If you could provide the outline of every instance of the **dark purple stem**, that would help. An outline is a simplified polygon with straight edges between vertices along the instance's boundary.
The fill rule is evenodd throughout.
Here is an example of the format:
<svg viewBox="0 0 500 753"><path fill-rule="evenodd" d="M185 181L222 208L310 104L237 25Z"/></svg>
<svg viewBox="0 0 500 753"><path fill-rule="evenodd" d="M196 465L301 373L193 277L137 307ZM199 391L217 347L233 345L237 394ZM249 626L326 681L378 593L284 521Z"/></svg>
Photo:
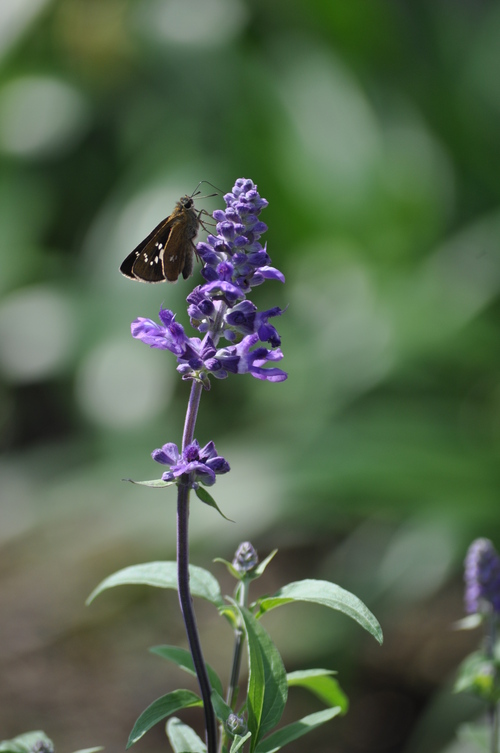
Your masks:
<svg viewBox="0 0 500 753"><path fill-rule="evenodd" d="M178 589L180 605L195 669L204 706L206 735L207 753L216 753L217 745L217 730L215 717L211 701L211 687L204 660L200 642L189 584L189 541L188 537L189 517L189 479L186 475L178 486L177 525L177 547ZM200 383L193 381L186 416L183 437L182 450L193 441L197 414L203 387Z"/></svg>

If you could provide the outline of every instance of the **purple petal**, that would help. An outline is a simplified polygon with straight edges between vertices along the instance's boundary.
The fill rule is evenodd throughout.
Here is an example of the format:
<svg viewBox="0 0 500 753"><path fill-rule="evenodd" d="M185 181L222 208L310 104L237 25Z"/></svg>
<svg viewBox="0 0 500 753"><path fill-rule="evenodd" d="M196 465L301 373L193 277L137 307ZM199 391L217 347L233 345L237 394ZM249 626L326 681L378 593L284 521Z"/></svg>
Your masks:
<svg viewBox="0 0 500 753"><path fill-rule="evenodd" d="M201 461L205 462L210 459L217 457L216 449L213 441L209 441L199 452L199 457Z"/></svg>
<svg viewBox="0 0 500 753"><path fill-rule="evenodd" d="M167 465L173 465L178 462L179 456L178 446L174 443L165 443L161 449L155 449L151 454L154 461Z"/></svg>

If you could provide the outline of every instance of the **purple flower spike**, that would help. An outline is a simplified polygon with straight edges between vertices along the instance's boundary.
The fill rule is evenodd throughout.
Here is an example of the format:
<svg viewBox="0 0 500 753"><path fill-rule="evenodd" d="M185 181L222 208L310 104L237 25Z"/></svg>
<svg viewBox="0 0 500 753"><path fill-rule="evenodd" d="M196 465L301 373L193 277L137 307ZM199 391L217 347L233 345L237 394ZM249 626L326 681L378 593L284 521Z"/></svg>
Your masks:
<svg viewBox="0 0 500 753"><path fill-rule="evenodd" d="M206 486L212 486L216 480L215 476L229 472L230 466L224 458L218 455L214 443L209 441L201 450L198 441L194 440L181 454L174 443L167 443L161 448L153 451L152 456L155 461L170 466L170 470L161 475L164 481L177 481L182 475L189 475L191 486L196 483L200 483Z"/></svg>
<svg viewBox="0 0 500 753"><path fill-rule="evenodd" d="M154 348L171 351L177 358L177 369L184 379L197 380L208 390L210 384L209 376L224 380L230 373L237 374L249 373L257 379L279 382L287 378L287 373L268 364L284 357L280 349L281 339L275 326L269 323L270 319L282 315L285 311L277 306L262 312L246 297L254 287L268 280L284 282L284 275L271 264L266 245L261 246L260 237L268 228L258 215L269 203L260 197L256 186L251 180L242 178L237 180L231 192L225 195L226 209L214 211L213 216L216 221L217 235L209 234L206 241L198 244L197 253L203 264L201 272L204 282L193 290L187 298L190 324L204 335L204 339L189 338L170 310L162 308L159 313L160 325L149 319L139 318L132 323L132 335ZM217 349L220 338L225 338L230 346ZM271 347L258 347L258 341Z"/></svg>
<svg viewBox="0 0 500 753"><path fill-rule="evenodd" d="M474 613L483 612L492 607L495 613L500 613L500 558L490 540L485 538L479 538L474 541L469 548L465 561L465 604L467 613Z"/></svg>
<svg viewBox="0 0 500 753"><path fill-rule="evenodd" d="M284 282L283 274L269 265L270 260L266 250L259 242L260 236L268 230L266 224L258 219L258 215L268 202L260 197L254 183L246 178L237 180L232 192L224 196L227 206L226 211L217 210L213 215L217 222L217 237L209 235L206 242L198 245L198 252L205 264L201 274L209 282L219 279L229 283L231 279L227 276L232 272L223 263L231 259L233 263L232 281L246 293L252 287L261 283L265 279L277 279Z"/></svg>

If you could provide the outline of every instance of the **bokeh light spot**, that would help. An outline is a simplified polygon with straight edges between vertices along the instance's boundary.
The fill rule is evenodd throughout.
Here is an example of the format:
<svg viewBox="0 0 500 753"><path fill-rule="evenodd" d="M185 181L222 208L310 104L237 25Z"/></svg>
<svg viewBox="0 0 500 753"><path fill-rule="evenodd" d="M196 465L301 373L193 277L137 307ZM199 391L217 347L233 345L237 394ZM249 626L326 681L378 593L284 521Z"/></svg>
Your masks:
<svg viewBox="0 0 500 753"><path fill-rule="evenodd" d="M70 352L72 342L73 316L68 300L58 291L45 285L20 290L8 297L0 307L0 367L6 377L15 382L33 382L47 377L57 372Z"/></svg>
<svg viewBox="0 0 500 753"><path fill-rule="evenodd" d="M136 426L154 417L166 404L170 396L173 385L172 378L163 367L160 354L151 352L143 348L131 339L130 342L113 340L101 343L90 353L83 364L78 377L76 389L78 402L83 412L93 421L106 427L119 429Z"/></svg>
<svg viewBox="0 0 500 753"><path fill-rule="evenodd" d="M0 90L0 147L5 151L15 155L31 157L53 155L61 152L65 153L76 142L86 126L88 115L86 104L81 94L69 84L55 78L38 76L25 76L10 82Z"/></svg>
<svg viewBox="0 0 500 753"><path fill-rule="evenodd" d="M147 33L164 41L193 45L200 44L214 46L233 39L245 25L247 14L245 7L239 0L170 0L169 2L155 0L144 5L142 11L142 25Z"/></svg>

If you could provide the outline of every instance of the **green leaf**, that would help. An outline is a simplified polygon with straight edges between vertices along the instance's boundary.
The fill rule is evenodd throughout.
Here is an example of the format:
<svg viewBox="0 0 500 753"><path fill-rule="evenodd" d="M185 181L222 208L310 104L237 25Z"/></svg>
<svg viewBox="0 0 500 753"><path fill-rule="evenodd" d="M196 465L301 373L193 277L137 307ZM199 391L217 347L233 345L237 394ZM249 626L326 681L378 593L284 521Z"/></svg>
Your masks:
<svg viewBox="0 0 500 753"><path fill-rule="evenodd" d="M270 735L257 746L255 753L274 753L279 750L285 745L299 738L338 715L341 711L340 707L335 707L311 714L294 723L286 726Z"/></svg>
<svg viewBox="0 0 500 753"><path fill-rule="evenodd" d="M86 604L90 604L101 592L114 587L123 585L140 584L163 588L177 589L177 563L173 561L160 562L162 561L136 565L125 568L109 576L98 585L87 599ZM218 607L223 605L223 601L219 583L209 571L191 564L189 568L190 580L190 587L192 595L206 599Z"/></svg>
<svg viewBox="0 0 500 753"><path fill-rule="evenodd" d="M227 720L229 715L233 713L233 711L229 705L224 701L221 694L214 689L213 688L211 695L211 699L214 711L218 719L225 724Z"/></svg>
<svg viewBox="0 0 500 753"><path fill-rule="evenodd" d="M234 523L234 521L224 515L213 498L204 487L198 485L195 489L196 496L205 504L206 504L217 510L218 513L226 520Z"/></svg>
<svg viewBox="0 0 500 753"><path fill-rule="evenodd" d="M486 655L484 651L479 650L472 653L460 664L455 682L454 689L456 693L467 691L491 703L496 703L500 698L500 686L496 678L497 673L499 668L498 663Z"/></svg>
<svg viewBox="0 0 500 753"><path fill-rule="evenodd" d="M95 747L84 749L82 749L78 751L75 751L75 753L97 753L102 750L104 750L104 746L97 746L99 747Z"/></svg>
<svg viewBox="0 0 500 753"><path fill-rule="evenodd" d="M252 736L251 751L253 751L260 738L278 723L281 717L286 703L288 691L285 669L280 654L268 634L263 627L248 610L233 603L243 622L247 638L247 647L249 658L249 680L247 696L248 714L248 726Z"/></svg>
<svg viewBox="0 0 500 753"><path fill-rule="evenodd" d="M217 557L212 561L215 563L221 563L225 565L228 571L236 580L241 581L242 577L241 573L234 567L232 563L222 558Z"/></svg>
<svg viewBox="0 0 500 753"><path fill-rule="evenodd" d="M165 481L160 478L160 479L141 481L137 481L130 479L122 479L122 481L130 482L132 484L144 486L152 488L163 488L171 486L177 483L173 481Z"/></svg>
<svg viewBox="0 0 500 753"><path fill-rule="evenodd" d="M196 677L196 672L191 654L188 650L173 646L165 645L161 645L150 648L149 651L166 659L174 663L192 676ZM222 683L216 672L207 664L205 664L212 688L216 690L222 697L223 691Z"/></svg>
<svg viewBox="0 0 500 753"><path fill-rule="evenodd" d="M171 745L175 753L206 753L206 746L193 729L175 717L173 717L167 721L166 732Z"/></svg>
<svg viewBox="0 0 500 753"><path fill-rule="evenodd" d="M15 742L15 739L11 740L0 741L0 753L29 753L30 749L23 746Z"/></svg>
<svg viewBox="0 0 500 753"><path fill-rule="evenodd" d="M327 705L331 707L340 707L342 715L347 712L349 705L347 697L341 689L337 681L331 675L335 673L331 670L321 669L311 669L307 670L292 672L287 674L288 687L300 686L307 689Z"/></svg>
<svg viewBox="0 0 500 753"><path fill-rule="evenodd" d="M237 753L237 752L251 736L251 732L249 731L243 736L236 735L233 739L230 750L230 753Z"/></svg>
<svg viewBox="0 0 500 753"><path fill-rule="evenodd" d="M474 613L476 614L471 614L453 623L452 627L456 630L471 630L476 628L482 624L483 620L483 616L478 613Z"/></svg>
<svg viewBox="0 0 500 753"><path fill-rule="evenodd" d="M150 729L157 723L179 710L183 708L198 706L202 706L202 701L196 694L188 690L176 690L161 697L154 701L137 719L131 732L127 744L127 749L135 743Z"/></svg>
<svg viewBox="0 0 500 753"><path fill-rule="evenodd" d="M42 741L46 744L48 748L53 749L53 743L47 735L43 731L37 730L21 734L10 740L5 740L0 742L0 753L30 753L37 742Z"/></svg>
<svg viewBox="0 0 500 753"><path fill-rule="evenodd" d="M264 572L268 565L277 553L279 549L275 549L261 562L257 566L253 571L249 573L250 577L255 578L260 577Z"/></svg>
<svg viewBox="0 0 500 753"><path fill-rule="evenodd" d="M301 601L316 603L344 613L356 621L365 629L381 644L383 640L382 630L376 618L360 599L353 594L328 581L308 579L287 584L272 596L263 598L257 601L259 609L258 617L269 610L290 602Z"/></svg>

